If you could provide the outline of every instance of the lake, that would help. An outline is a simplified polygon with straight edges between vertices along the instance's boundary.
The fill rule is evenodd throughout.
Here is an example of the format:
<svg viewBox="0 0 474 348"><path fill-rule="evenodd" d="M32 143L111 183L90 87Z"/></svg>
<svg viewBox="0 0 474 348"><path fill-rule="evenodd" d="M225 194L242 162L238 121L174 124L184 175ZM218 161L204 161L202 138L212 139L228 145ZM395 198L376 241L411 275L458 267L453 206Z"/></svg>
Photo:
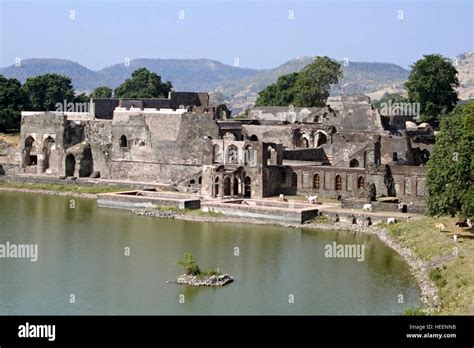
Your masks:
<svg viewBox="0 0 474 348"><path fill-rule="evenodd" d="M136 216L131 212L97 207L94 200L24 193L0 192L0 244L38 244L38 261L34 262L24 258L0 258L0 314L194 314L309 314L324 315L347 314L403 314L405 309L419 306L420 291L406 263L375 236L352 232L315 230L277 226L228 223L206 223ZM184 272L175 263L186 252L191 252L203 269L216 268L233 276L236 281L222 288L190 287L168 282ZM364 261L359 261L355 258L329 258L325 256L325 247L334 243L364 245Z"/></svg>

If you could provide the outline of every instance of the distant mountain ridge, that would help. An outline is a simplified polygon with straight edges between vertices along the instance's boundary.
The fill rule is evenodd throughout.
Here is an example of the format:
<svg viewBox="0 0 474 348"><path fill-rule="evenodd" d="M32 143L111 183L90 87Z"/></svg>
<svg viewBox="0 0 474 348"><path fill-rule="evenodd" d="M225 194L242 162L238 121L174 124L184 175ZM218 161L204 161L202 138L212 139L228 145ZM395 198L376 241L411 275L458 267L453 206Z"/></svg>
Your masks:
<svg viewBox="0 0 474 348"><path fill-rule="evenodd" d="M96 87L104 85L114 88L118 87L125 79L129 78L132 72L139 68L144 67L160 75L164 81L171 81L175 90L180 91L210 91L216 88L221 83L250 76L259 72L259 70L234 67L209 59L134 59L127 63L115 64L97 71L91 70L75 62L62 59L40 59L35 58L22 60L20 66L13 65L0 69L0 74L5 76L19 79L22 83L29 77L50 73L62 74L70 77L76 90L90 92Z"/></svg>
<svg viewBox="0 0 474 348"><path fill-rule="evenodd" d="M193 91L210 92L217 100L227 103L234 112L238 112L253 105L259 92L272 83L281 75L299 71L312 62L315 57L303 57L290 60L273 69L257 69L243 68L227 65L212 59L132 59L127 66L123 63L117 64L95 71L69 60L48 58L42 59L35 58L22 60L20 66L13 65L0 69L0 74L10 78L16 78L23 83L28 77L49 73L56 73L65 75L70 77L77 92L90 92L96 87L104 85L114 88L118 87L125 79L129 78L132 72L140 67L144 67L160 75L163 81L171 81L175 91ZM349 62L343 65L344 76L338 85L333 88L331 95L367 94L375 99L379 98L386 92L403 92L403 84L408 77L410 71L395 64L374 62ZM460 83L459 94L461 99L467 99L474 98L474 52L469 52L459 55L455 60L459 74Z"/></svg>

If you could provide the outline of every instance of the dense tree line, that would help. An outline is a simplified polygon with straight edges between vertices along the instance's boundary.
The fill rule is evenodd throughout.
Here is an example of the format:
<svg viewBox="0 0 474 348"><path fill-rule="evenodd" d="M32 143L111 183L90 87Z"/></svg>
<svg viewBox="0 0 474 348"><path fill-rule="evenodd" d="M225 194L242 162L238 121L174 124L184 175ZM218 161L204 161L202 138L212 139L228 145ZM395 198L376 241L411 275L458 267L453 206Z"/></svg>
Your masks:
<svg viewBox="0 0 474 348"><path fill-rule="evenodd" d="M141 68L132 73L132 77L124 81L113 93L112 89L106 86L97 87L90 95L84 93L76 95L70 78L59 74L46 74L28 78L22 86L19 80L13 78L9 79L0 75L0 132L3 132L20 129L21 111L29 110L52 111L56 110L57 103L85 103L89 102L90 98L109 98L113 96L125 98L142 98L167 97L172 88L172 84L169 81L162 84L160 76L145 69Z"/></svg>

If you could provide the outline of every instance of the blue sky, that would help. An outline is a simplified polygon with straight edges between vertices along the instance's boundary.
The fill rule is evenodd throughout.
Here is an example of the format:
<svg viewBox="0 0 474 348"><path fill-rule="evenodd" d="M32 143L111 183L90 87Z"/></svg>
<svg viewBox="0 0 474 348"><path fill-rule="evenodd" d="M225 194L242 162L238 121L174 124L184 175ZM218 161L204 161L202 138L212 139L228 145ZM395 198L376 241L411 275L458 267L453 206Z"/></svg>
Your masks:
<svg viewBox="0 0 474 348"><path fill-rule="evenodd" d="M324 55L339 59L347 58L351 61L375 61L392 62L407 67L424 54L437 53L452 57L464 52L474 50L474 9L473 0L403 1L349 1L271 1L267 0L247 1L107 1L20 1L0 0L0 66L12 65L16 58L61 58L73 60L92 69L99 69L114 63L123 62L125 58L210 58L232 65L237 57L241 67L272 68L294 57ZM180 11L184 11L184 19L179 19ZM70 19L72 10L76 18Z"/></svg>

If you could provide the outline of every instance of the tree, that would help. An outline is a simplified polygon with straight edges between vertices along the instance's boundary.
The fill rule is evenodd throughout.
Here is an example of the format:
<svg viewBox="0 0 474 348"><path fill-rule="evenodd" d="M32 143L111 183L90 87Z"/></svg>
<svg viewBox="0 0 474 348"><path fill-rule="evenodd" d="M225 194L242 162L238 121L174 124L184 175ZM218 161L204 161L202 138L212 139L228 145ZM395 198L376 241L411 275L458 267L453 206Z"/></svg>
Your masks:
<svg viewBox="0 0 474 348"><path fill-rule="evenodd" d="M280 76L275 83L268 86L267 88L260 92L256 102L256 106L307 106L311 107L318 106L324 106L330 93L330 88L332 84L337 84L342 75L341 65L327 57L317 57L314 62L308 65L301 72Z"/></svg>
<svg viewBox="0 0 474 348"><path fill-rule="evenodd" d="M313 63L307 66L299 73L296 84L297 93L295 99L295 106L321 107L325 105L330 93L330 88L332 84L337 84L342 76L343 75L341 65L327 57L317 57Z"/></svg>
<svg viewBox="0 0 474 348"><path fill-rule="evenodd" d="M92 98L111 98L112 96L112 92L113 92L111 88L106 86L101 86L96 88L95 88L93 92L90 96Z"/></svg>
<svg viewBox="0 0 474 348"><path fill-rule="evenodd" d="M134 71L129 79L125 80L119 87L115 89L115 96L121 98L150 98L167 97L169 92L172 90L172 84L168 81L164 83L161 82L161 77L145 68L141 68Z"/></svg>
<svg viewBox="0 0 474 348"><path fill-rule="evenodd" d="M11 129L20 129L21 111L28 107L28 99L21 87L21 85L19 81L15 79L9 79L0 75L0 131L4 132Z"/></svg>
<svg viewBox="0 0 474 348"><path fill-rule="evenodd" d="M186 271L186 274L191 275L197 275L201 274L201 272L200 268L197 264L192 254L188 252L184 254L183 259L178 260L177 263L178 265L183 267Z"/></svg>
<svg viewBox="0 0 474 348"><path fill-rule="evenodd" d="M294 103L295 98L296 94L296 90L295 86L298 75L298 73L294 73L290 74L279 76L275 83L270 85L265 89L259 93L258 97L255 104L257 106L288 106Z"/></svg>
<svg viewBox="0 0 474 348"><path fill-rule="evenodd" d="M440 115L445 115L452 111L458 100L458 95L455 88L460 85L457 76L457 71L448 59L436 54L431 55L426 55L412 66L412 70L406 83L405 84L410 102L416 102L420 104L420 108L421 120L434 124Z"/></svg>
<svg viewBox="0 0 474 348"><path fill-rule="evenodd" d="M379 108L383 107L385 102L385 104L389 104L390 101L392 105L396 103L403 103L408 102L408 98L404 96L400 93L390 93L386 92L382 97L382 98L378 100L373 103L374 107Z"/></svg>
<svg viewBox="0 0 474 348"><path fill-rule="evenodd" d="M55 103L74 102L74 91L70 78L62 75L54 74L44 74L32 78L28 78L22 88L24 92L28 95L33 110L50 111L55 109Z"/></svg>
<svg viewBox="0 0 474 348"><path fill-rule="evenodd" d="M474 159L472 155L474 148L474 100L466 104L458 106L449 117L444 118L441 123L441 128L436 140L433 151L428 162L428 170L426 180L429 195L427 202L429 214L433 216L448 214L452 216L458 214L462 217L474 217L474 190L473 186L474 176Z"/></svg>

